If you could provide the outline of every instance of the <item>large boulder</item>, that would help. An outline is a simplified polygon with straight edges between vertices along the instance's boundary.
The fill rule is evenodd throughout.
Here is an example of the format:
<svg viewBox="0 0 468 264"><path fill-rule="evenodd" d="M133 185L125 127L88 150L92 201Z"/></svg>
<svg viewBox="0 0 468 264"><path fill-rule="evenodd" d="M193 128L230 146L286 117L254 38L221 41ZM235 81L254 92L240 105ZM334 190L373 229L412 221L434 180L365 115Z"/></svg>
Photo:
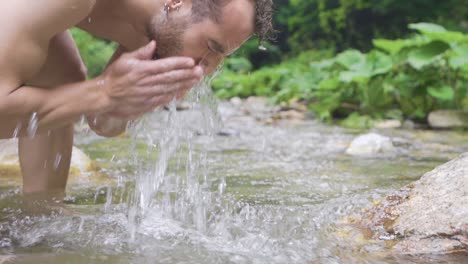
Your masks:
<svg viewBox="0 0 468 264"><path fill-rule="evenodd" d="M389 196L373 208L367 211L361 220L361 224L373 233L373 238L377 240L392 241L393 249L396 253L415 254L442 254L460 252L466 252L468 248L468 152L459 157L427 173L418 181L400 190Z"/></svg>

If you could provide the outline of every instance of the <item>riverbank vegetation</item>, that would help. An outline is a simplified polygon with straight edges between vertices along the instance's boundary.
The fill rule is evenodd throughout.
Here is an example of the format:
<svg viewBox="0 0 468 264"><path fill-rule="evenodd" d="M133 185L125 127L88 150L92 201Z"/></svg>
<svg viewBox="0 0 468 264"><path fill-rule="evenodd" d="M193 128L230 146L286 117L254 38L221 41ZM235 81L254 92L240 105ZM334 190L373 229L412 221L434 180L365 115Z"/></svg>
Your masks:
<svg viewBox="0 0 468 264"><path fill-rule="evenodd" d="M274 66L267 67L251 72L252 66L245 58L235 58L227 60L225 70L213 83L214 90L222 99L235 96L246 97L252 95L271 97L275 103L287 103L291 101L301 101L308 105L320 118L329 120L333 117L347 117L354 113L353 118L359 115L380 119L384 118L399 119L407 118L423 120L429 112L438 109L468 109L468 35L458 32L449 31L439 25L426 23L419 23L408 26L418 32L409 38L396 40L374 39L374 48L365 53L351 48L332 57L330 51L315 51L303 52L298 56Z"/></svg>

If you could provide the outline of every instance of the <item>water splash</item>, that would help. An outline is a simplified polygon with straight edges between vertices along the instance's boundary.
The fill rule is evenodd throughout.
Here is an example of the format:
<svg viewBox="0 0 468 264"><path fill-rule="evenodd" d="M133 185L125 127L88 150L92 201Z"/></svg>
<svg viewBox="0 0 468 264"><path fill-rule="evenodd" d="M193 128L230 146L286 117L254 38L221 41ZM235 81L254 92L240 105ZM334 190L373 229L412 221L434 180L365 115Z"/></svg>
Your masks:
<svg viewBox="0 0 468 264"><path fill-rule="evenodd" d="M62 159L62 155L61 154L57 154L55 158L54 165L54 170L57 170L60 164Z"/></svg>
<svg viewBox="0 0 468 264"><path fill-rule="evenodd" d="M163 213L164 217L177 220L202 232L206 231L208 207L211 207L212 194L209 186L207 173L203 173L203 164L206 160L206 153L195 155L193 142L194 137L206 136L208 141L210 136L214 135L220 125L220 119L217 113L217 101L210 88L210 84L215 75L203 80L193 88L187 99L194 116L188 117L177 112L177 104L174 100L169 104L167 112L160 111L154 115L146 117L138 123L131 124L130 130L135 139L144 139L148 149L146 154L150 156L156 154L157 158L154 163L144 164L140 162L141 157L136 157L137 175L135 185L135 193L131 198L129 204L129 210L130 230L134 238L140 223L150 212L156 210ZM158 122L163 126L160 133L156 135L149 125ZM162 120L157 121L150 119L158 115L163 116Z"/></svg>
<svg viewBox="0 0 468 264"><path fill-rule="evenodd" d="M21 132L22 127L22 123L20 122L18 122L16 127L13 133L12 138L18 138Z"/></svg>

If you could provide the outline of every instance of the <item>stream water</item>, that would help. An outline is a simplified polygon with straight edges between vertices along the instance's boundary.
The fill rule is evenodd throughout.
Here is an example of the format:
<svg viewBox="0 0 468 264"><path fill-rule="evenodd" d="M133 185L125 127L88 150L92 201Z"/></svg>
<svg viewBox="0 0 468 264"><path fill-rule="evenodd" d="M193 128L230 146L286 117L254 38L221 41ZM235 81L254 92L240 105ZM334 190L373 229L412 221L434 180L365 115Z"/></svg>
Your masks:
<svg viewBox="0 0 468 264"><path fill-rule="evenodd" d="M391 192L419 178L423 173L468 150L468 134L460 132L436 132L412 130L392 130L379 132L392 138L397 150L395 154L368 158L351 157L344 154L346 147L358 132L310 121L267 125L240 111L238 106L223 101L219 106L219 116L213 114L215 107L210 95L203 95L191 98L193 111L176 111L174 104L167 110L154 113L132 127L129 137L110 139L99 138L91 133L81 132L76 139L76 144L95 160L100 170L109 179L88 184L71 183L64 204L27 204L21 197L18 186L0 186L0 263L116 263L402 263L425 263L416 257L384 256L377 254L382 248L359 246L348 243L337 234L344 219L358 213ZM31 207L35 209L48 207L48 214L30 212ZM441 257L440 261L451 262L448 258ZM220 131L219 121L225 125Z"/></svg>

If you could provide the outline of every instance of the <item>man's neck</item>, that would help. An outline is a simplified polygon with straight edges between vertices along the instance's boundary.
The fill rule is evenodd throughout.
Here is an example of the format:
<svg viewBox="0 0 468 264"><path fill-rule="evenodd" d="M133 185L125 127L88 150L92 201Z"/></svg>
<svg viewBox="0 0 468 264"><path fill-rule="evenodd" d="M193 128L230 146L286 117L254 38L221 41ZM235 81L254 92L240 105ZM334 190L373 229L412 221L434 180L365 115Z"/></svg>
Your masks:
<svg viewBox="0 0 468 264"><path fill-rule="evenodd" d="M135 49L145 44L149 40L148 35L148 27L153 17L163 10L164 0L98 0L94 9L90 16L81 22L78 26L83 29L94 35L120 43L129 49Z"/></svg>

